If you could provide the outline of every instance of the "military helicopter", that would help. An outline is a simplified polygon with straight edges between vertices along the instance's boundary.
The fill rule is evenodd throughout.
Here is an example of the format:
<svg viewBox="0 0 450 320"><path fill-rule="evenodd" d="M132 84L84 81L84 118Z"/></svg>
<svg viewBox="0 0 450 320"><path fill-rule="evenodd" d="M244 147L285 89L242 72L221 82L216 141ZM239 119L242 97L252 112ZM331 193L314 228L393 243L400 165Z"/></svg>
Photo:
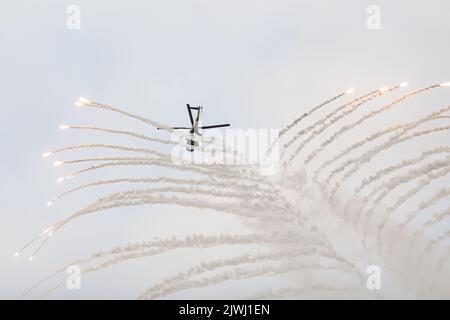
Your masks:
<svg viewBox="0 0 450 320"><path fill-rule="evenodd" d="M195 136L201 136L203 135L199 132L199 128L203 130L208 129L224 127L229 127L231 124L224 124L204 126L199 126L200 116L202 112L203 108L202 106L192 107L187 103L187 109L189 116L191 127L171 127L171 129L189 130L190 138L186 138L187 146L187 151L193 152L199 144L196 140ZM193 117L192 110L197 110L195 121ZM162 128L157 128L160 129Z"/></svg>

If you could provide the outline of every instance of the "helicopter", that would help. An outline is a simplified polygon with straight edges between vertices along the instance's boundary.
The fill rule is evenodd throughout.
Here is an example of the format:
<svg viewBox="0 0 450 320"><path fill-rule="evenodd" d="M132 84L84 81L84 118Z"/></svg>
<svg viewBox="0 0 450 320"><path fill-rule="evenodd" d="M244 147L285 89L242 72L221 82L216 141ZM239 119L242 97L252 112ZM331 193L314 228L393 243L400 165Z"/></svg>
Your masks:
<svg viewBox="0 0 450 320"><path fill-rule="evenodd" d="M194 136L203 136L199 131L199 129L203 130L208 129L224 127L229 127L231 124L223 124L204 126L199 126L200 116L203 110L202 106L195 107L191 107L190 104L186 104L191 126L192 127L171 127L171 129L184 130L189 130L190 138L186 138L187 146L186 150L193 152L198 145L199 145ZM194 116L193 118L192 110L198 111L194 120ZM160 129L162 128L157 128Z"/></svg>

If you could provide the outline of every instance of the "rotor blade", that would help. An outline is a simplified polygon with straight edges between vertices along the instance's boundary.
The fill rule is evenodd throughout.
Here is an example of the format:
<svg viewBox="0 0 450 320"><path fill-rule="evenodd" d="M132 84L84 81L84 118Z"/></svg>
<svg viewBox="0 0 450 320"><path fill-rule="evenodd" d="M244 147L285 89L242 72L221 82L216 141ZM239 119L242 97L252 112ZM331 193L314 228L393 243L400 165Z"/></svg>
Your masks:
<svg viewBox="0 0 450 320"><path fill-rule="evenodd" d="M187 109L188 111L191 124L192 126L194 123L193 116L191 110L191 108L189 104L187 104Z"/></svg>
<svg viewBox="0 0 450 320"><path fill-rule="evenodd" d="M171 127L171 129L190 129L192 128L184 127ZM159 128L159 127L156 129L161 130L166 128Z"/></svg>
<svg viewBox="0 0 450 320"><path fill-rule="evenodd" d="M222 124L218 125L205 126L199 127L202 129L208 129L215 128L224 127L228 127L231 125L229 124Z"/></svg>

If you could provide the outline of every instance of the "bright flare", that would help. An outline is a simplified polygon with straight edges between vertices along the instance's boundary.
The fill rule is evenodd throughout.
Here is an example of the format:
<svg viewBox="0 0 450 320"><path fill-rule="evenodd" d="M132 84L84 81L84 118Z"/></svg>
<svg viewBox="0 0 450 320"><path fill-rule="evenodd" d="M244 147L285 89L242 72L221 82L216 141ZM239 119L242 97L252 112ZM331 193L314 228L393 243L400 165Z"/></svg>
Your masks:
<svg viewBox="0 0 450 320"><path fill-rule="evenodd" d="M382 86L379 90L380 92L384 92L388 90L388 87L386 86Z"/></svg>
<svg viewBox="0 0 450 320"><path fill-rule="evenodd" d="M446 82L444 83L443 83L439 86L448 87L450 86L450 82Z"/></svg>
<svg viewBox="0 0 450 320"><path fill-rule="evenodd" d="M408 82L402 82L400 85L400 87L407 87L408 86Z"/></svg>
<svg viewBox="0 0 450 320"><path fill-rule="evenodd" d="M54 166L59 166L63 164L63 161L55 161L53 162Z"/></svg>
<svg viewBox="0 0 450 320"><path fill-rule="evenodd" d="M51 152L45 152L47 153L43 153L42 157L45 158L46 158L52 154Z"/></svg>
<svg viewBox="0 0 450 320"><path fill-rule="evenodd" d="M69 126L67 125L63 125L63 124L59 126L59 129L64 130L69 128Z"/></svg>
<svg viewBox="0 0 450 320"><path fill-rule="evenodd" d="M354 93L355 89L354 91L354 88L351 88L349 89L344 93L349 94Z"/></svg>
<svg viewBox="0 0 450 320"><path fill-rule="evenodd" d="M90 103L91 101L83 97L79 97L78 101L84 104L85 103Z"/></svg>

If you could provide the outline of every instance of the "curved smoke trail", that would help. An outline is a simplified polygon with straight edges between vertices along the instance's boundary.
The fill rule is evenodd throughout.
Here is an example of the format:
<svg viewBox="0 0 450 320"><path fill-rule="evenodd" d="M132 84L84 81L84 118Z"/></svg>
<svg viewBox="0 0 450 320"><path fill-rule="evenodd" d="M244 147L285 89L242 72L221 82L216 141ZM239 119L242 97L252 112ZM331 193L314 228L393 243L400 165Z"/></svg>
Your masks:
<svg viewBox="0 0 450 320"><path fill-rule="evenodd" d="M348 296L373 299L391 297L393 292L403 290L420 297L450 297L450 283L441 280L450 278L447 266L450 254L447 242L450 231L440 231L450 218L449 208L432 212L449 198L449 187L442 188L426 200L421 200L422 190L436 188L436 181L450 173L448 139L443 139L440 145L424 150L416 149L404 160L393 162L386 151L401 143L432 134L440 135L448 133L450 126L435 126L436 120L448 118L449 106L418 119L384 128L380 127L366 137L352 140L325 160L311 174L306 168L300 172L290 166L272 176L263 176L255 165L248 163L238 165L194 163L179 161L159 150L157 145L176 145L172 141L128 131L90 126L62 126L62 129L75 129L106 133L154 143L154 148L138 148L128 145L89 144L65 147L46 153L45 157L62 152L74 152L84 149L109 149L113 151L146 154L152 157L124 157L120 156L81 158L54 162L56 166L92 162L97 163L66 176L59 181L71 179L79 175L101 174L101 168L113 168L118 171L123 167L153 166L170 171L164 176L127 177L97 180L73 187L53 198L49 205L66 196L90 188L116 185L124 190L107 194L51 225L23 246L16 255L34 246L33 256L37 254L58 230L82 217L88 220L90 215L116 208L144 205L166 204L210 210L235 216L250 224L251 234L213 236L195 235L181 239L158 239L97 252L84 258L78 259L43 278L24 293L26 297L63 274L68 265L77 264L83 266L83 274L94 273L132 259L157 258L164 253L189 248L199 250L224 246L244 247L249 245L269 249L201 263L171 277L145 286L138 298L165 298L184 291L196 290L230 281L234 283L260 277L290 277L290 287L270 289L253 295L260 298L309 297L327 296L336 297ZM405 84L370 91L322 115L315 122L309 123L309 115L324 112L326 106L352 91L341 93L297 117L279 133L282 159L295 146L289 161L292 165L305 146L316 138L322 138L322 144L305 157L305 163L309 164L326 148L374 116L387 114L392 107L409 98L438 87L449 87L449 82L415 90L351 121L355 110L386 93L405 86ZM111 111L185 138L190 136L155 121L114 107L80 98L77 105ZM378 263L394 280L383 283L387 288L377 292L368 291L365 285L366 267ZM383 166L375 172L360 172L376 159L383 159ZM57 292L65 284L63 279L45 292L43 296ZM356 186L342 185L357 172ZM205 142L224 147L224 142L205 138ZM339 190L353 195L344 204ZM150 185L142 190L131 187L137 184ZM415 129L425 124L433 127L419 131ZM361 156L351 156L354 150L361 150ZM390 196L402 188L406 188L396 197ZM349 125L340 125L343 120L351 120ZM380 144L372 146L372 142L383 140ZM414 209L405 212L406 204ZM321 181L321 174L327 172L327 176ZM361 221L364 227L361 231L358 226Z"/></svg>

